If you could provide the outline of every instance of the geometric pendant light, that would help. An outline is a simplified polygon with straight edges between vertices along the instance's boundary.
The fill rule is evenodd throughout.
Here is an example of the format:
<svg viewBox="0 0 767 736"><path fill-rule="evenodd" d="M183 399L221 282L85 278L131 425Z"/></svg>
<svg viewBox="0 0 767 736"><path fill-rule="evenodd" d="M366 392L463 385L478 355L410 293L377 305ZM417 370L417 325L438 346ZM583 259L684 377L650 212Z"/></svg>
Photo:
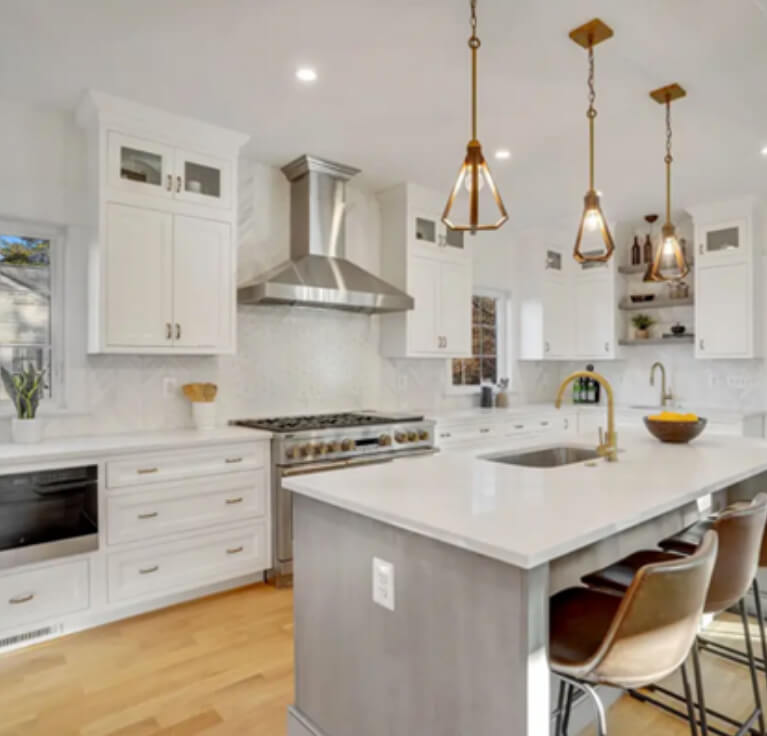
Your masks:
<svg viewBox="0 0 767 736"><path fill-rule="evenodd" d="M683 279L690 271L675 231L675 227L671 221L671 166L673 159L671 151L672 134L671 127L671 102L686 96L686 91L679 85L675 83L653 91L649 95L657 102L666 106L666 154L664 159L666 166L666 219L662 229L662 235L657 247L649 277L650 281L674 281Z"/></svg>
<svg viewBox="0 0 767 736"><path fill-rule="evenodd" d="M471 53L471 63L472 75L471 80L472 100L471 105L472 135L467 147L466 155L442 216L442 221L452 230L467 231L474 235L478 230L494 230L500 228L509 218L485 159L477 135L477 52L481 44L476 34L477 23L476 8L477 0L470 0L472 33L468 43Z"/></svg>
<svg viewBox="0 0 767 736"><path fill-rule="evenodd" d="M574 42L588 50L589 70L588 78L589 98L589 106L586 114L589 125L589 185L584 200L584 210L580 222L573 255L578 263L608 261L615 249L612 237L601 207L600 198L595 186L594 177L595 120L597 113L594 104L596 97L594 85L594 46L614 36L612 29L599 19L595 19L573 30L569 35ZM590 250L584 251L589 234L595 234L598 230L604 248L596 251Z"/></svg>

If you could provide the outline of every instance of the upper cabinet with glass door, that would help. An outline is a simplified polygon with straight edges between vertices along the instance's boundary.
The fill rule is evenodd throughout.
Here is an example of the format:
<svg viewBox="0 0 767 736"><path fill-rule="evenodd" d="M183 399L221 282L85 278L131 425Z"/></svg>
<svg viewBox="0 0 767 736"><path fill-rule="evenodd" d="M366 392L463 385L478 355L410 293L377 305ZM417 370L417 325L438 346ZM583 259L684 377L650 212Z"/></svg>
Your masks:
<svg viewBox="0 0 767 736"><path fill-rule="evenodd" d="M233 169L232 163L226 159L211 156L128 135L115 131L108 131L108 184L116 190L159 197L230 210L232 205Z"/></svg>
<svg viewBox="0 0 767 736"><path fill-rule="evenodd" d="M754 200L746 199L724 202L690 208L690 212L693 217L695 226L695 260L700 267L727 262L731 263L745 261L751 258L754 239L757 235L758 212Z"/></svg>

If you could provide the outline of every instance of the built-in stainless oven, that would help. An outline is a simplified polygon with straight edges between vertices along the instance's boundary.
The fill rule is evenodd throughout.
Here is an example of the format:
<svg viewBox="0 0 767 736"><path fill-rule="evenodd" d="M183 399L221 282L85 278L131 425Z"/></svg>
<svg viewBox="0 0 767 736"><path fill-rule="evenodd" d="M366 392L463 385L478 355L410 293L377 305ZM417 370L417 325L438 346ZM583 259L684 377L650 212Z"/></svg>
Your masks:
<svg viewBox="0 0 767 736"><path fill-rule="evenodd" d="M96 464L31 472L0 475L0 569L90 551L98 549L98 469Z"/></svg>

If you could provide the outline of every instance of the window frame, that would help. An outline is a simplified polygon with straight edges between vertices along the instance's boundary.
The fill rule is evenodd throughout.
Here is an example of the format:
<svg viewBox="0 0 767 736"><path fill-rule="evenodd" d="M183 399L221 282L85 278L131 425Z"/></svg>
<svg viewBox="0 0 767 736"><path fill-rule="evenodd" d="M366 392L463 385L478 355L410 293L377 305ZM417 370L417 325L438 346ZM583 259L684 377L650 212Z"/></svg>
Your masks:
<svg viewBox="0 0 767 736"><path fill-rule="evenodd" d="M498 289L475 286L472 290L472 300L475 296L495 298L499 302L496 312L496 361L498 378L504 377L509 379L508 391L512 391L511 329L512 321L511 317L512 301L511 292ZM478 395L481 391L481 383L476 385L454 385L452 381L452 364L454 358L446 360L446 382L445 395ZM472 309L471 302L467 308Z"/></svg>
<svg viewBox="0 0 767 736"><path fill-rule="evenodd" d="M0 218L0 235L11 235L48 240L50 244L50 288L51 292L50 315L50 364L51 375L48 377L52 398L42 398L37 412L44 413L63 409L66 405L65 364L65 343L64 336L65 314L64 275L66 260L66 238L63 228L31 221L6 218ZM0 399L0 416L15 416L15 410L9 399Z"/></svg>

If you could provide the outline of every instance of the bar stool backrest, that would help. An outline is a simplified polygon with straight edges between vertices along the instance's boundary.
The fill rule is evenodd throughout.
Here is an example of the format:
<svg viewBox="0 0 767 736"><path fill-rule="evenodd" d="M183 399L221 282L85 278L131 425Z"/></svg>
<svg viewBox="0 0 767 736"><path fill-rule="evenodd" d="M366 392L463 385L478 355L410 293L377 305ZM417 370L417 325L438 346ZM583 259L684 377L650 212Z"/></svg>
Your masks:
<svg viewBox="0 0 767 736"><path fill-rule="evenodd" d="M715 562L718 545L717 534L712 531L707 531L697 551L691 556L647 565L639 569L625 594L608 632L593 659L591 679L625 688L642 687L665 677L677 669L685 659L696 636Z"/></svg>
<svg viewBox="0 0 767 736"><path fill-rule="evenodd" d="M708 613L718 613L738 603L747 593L755 577L761 554L767 516L767 494L759 493L750 504L739 503L722 511L713 523L711 528L718 533L719 546L717 558L704 610Z"/></svg>

